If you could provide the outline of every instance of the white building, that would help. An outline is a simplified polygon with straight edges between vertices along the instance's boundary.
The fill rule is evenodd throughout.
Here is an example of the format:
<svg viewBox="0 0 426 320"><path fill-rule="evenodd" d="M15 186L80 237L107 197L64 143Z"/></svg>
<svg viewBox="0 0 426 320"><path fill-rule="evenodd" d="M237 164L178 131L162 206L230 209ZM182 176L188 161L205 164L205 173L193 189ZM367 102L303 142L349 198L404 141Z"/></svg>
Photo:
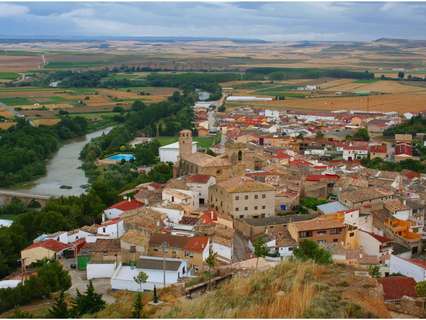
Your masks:
<svg viewBox="0 0 426 320"><path fill-rule="evenodd" d="M405 276L414 278L416 282L418 282L426 280L426 261L421 259L405 259L391 254L390 263L390 273L400 273Z"/></svg>
<svg viewBox="0 0 426 320"><path fill-rule="evenodd" d="M178 204L189 207L191 210L194 209L198 209L199 207L199 198L198 193L194 192L190 190L179 189L169 188L165 188L162 192L162 201L166 202L167 203Z"/></svg>
<svg viewBox="0 0 426 320"><path fill-rule="evenodd" d="M344 160L349 161L356 160L360 160L368 157L368 147L361 147L351 146L347 146L343 148L343 154L342 156Z"/></svg>
<svg viewBox="0 0 426 320"><path fill-rule="evenodd" d="M2 227L6 227L6 228L10 227L13 223L13 221L12 220L0 219L0 228Z"/></svg>
<svg viewBox="0 0 426 320"><path fill-rule="evenodd" d="M97 234L104 237L101 238L115 239L119 238L124 235L125 232L123 220L117 219L113 219L107 221L100 225L97 229Z"/></svg>
<svg viewBox="0 0 426 320"><path fill-rule="evenodd" d="M179 153L179 142L176 142L171 144L160 147L159 150L160 161L163 162L169 162L176 163L178 159ZM192 153L196 153L197 151L197 142L193 140L192 145Z"/></svg>
<svg viewBox="0 0 426 320"><path fill-rule="evenodd" d="M142 271L148 275L147 282L142 284L142 290L153 290L155 284L158 289L163 287L164 272L165 274L166 286L174 284L178 282L180 278L190 275L187 264L185 260L169 258L165 258L165 273L163 270L163 258L161 257L141 256L139 260L137 261L136 266L126 266L119 264L117 268L111 276L111 286L113 290L119 290L140 291L141 286L133 279Z"/></svg>
<svg viewBox="0 0 426 320"><path fill-rule="evenodd" d="M215 183L216 185L216 178L212 176L206 175L191 175L186 178L186 183L189 189L196 194L198 194L198 199L200 207L201 206L203 206L207 204L209 199L208 194L209 187L214 185Z"/></svg>
<svg viewBox="0 0 426 320"><path fill-rule="evenodd" d="M225 99L228 101L271 101L274 99L271 97L265 97L247 96L229 96Z"/></svg>

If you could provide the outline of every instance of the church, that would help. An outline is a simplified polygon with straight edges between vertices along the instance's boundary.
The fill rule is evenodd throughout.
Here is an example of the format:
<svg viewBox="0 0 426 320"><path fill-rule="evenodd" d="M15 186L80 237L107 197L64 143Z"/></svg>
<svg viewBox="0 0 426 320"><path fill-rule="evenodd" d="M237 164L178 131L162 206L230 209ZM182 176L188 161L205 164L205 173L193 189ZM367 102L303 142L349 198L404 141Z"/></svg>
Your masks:
<svg viewBox="0 0 426 320"><path fill-rule="evenodd" d="M179 134L179 157L174 167L174 177L193 174L200 174L214 176L217 181L221 181L226 180L234 176L244 175L245 170L248 169L254 170L261 166L256 156L254 151L248 149L245 144L237 143L227 143L225 146L225 153L217 157L209 155L205 153L197 152L193 152L192 145L192 132L189 130L182 130Z"/></svg>

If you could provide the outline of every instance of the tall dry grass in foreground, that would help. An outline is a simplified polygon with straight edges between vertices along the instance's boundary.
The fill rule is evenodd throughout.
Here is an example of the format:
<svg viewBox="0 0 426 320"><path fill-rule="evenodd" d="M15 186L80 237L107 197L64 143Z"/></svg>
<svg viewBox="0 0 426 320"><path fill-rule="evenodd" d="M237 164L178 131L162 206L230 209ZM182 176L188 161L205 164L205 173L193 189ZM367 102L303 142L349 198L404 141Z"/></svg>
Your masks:
<svg viewBox="0 0 426 320"><path fill-rule="evenodd" d="M237 277L217 290L213 291L191 301L186 301L164 314L157 314L157 316L191 318L199 317L230 318L269 318L288 317L295 318L302 317L309 308L316 292L316 284L319 276L326 272L326 267L307 262L284 262L278 266L265 272L257 272L247 277Z"/></svg>

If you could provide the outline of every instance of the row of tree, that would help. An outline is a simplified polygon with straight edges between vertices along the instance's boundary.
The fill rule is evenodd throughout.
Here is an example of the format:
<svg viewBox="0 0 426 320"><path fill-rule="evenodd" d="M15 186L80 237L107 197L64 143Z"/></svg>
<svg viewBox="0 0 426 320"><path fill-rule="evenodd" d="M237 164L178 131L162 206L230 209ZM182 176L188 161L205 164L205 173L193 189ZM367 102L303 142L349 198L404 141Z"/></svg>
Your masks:
<svg viewBox="0 0 426 320"><path fill-rule="evenodd" d="M64 117L57 125L50 127L34 127L24 119L18 120L17 125L5 131L0 131L0 187L4 187L31 180L46 173L46 160L56 152L61 144L64 140L80 136L85 134L87 130L87 120L81 117L72 118Z"/></svg>
<svg viewBox="0 0 426 320"><path fill-rule="evenodd" d="M14 288L10 288L0 289L0 313L11 309L17 306L21 306L27 304L36 299L48 298L50 294L61 290L63 291L69 289L71 286L71 279L67 271L63 269L60 263L56 261L49 261L47 260L42 262L41 266L37 268L36 275L32 276Z"/></svg>

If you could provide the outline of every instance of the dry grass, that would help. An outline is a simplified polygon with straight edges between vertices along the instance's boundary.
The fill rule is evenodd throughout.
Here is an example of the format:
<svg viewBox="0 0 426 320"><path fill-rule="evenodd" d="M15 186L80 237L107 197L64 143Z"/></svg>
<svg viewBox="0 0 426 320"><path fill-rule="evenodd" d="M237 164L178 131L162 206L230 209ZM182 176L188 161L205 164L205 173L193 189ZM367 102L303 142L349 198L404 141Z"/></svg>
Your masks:
<svg viewBox="0 0 426 320"><path fill-rule="evenodd" d="M33 119L32 122L35 126L53 126L60 122L60 119L56 118L47 118L43 119Z"/></svg>
<svg viewBox="0 0 426 320"><path fill-rule="evenodd" d="M13 71L14 72L21 72L25 71L38 69L42 62L41 56L0 56L0 71L3 72Z"/></svg>
<svg viewBox="0 0 426 320"><path fill-rule="evenodd" d="M6 130L16 125L16 122L0 122L0 129L5 130Z"/></svg>
<svg viewBox="0 0 426 320"><path fill-rule="evenodd" d="M381 293L377 288L377 283L374 279L355 277L350 267L334 265L322 266L309 262L286 261L271 269L254 273L249 276L239 276L215 290L192 300L181 299L181 303L163 308L153 315L154 317L173 318L300 318L307 317L322 318L326 317L337 318L378 317L390 317L385 307Z"/></svg>

